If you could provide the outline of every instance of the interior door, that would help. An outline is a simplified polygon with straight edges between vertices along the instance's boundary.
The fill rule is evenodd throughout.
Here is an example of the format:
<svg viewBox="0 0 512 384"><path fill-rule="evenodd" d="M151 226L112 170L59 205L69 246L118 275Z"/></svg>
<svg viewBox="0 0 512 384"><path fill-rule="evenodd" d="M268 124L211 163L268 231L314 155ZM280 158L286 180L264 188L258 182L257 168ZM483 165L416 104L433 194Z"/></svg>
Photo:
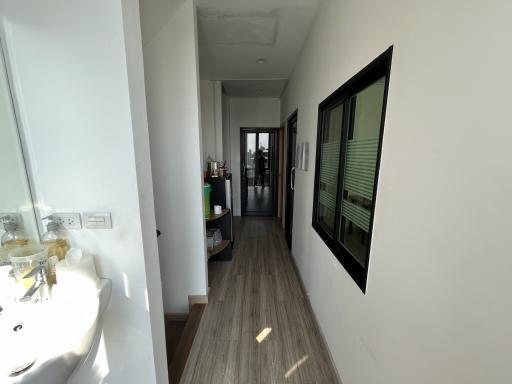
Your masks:
<svg viewBox="0 0 512 384"><path fill-rule="evenodd" d="M286 191L285 227L285 235L288 246L291 250L292 241L293 223L294 191L295 187L295 171L296 149L297 121L297 111L288 119L287 126L287 161L286 172L287 176Z"/></svg>
<svg viewBox="0 0 512 384"><path fill-rule="evenodd" d="M241 207L242 215L246 215L247 202L248 198L248 189L249 181L252 181L254 177L254 158L252 154L255 152L257 135L253 132L242 132L241 135L240 145L241 153L240 159L241 165L240 173L241 175Z"/></svg>
<svg viewBox="0 0 512 384"><path fill-rule="evenodd" d="M259 129L243 128L241 131L240 141L241 185L241 207L242 215L263 216L275 216L277 213L277 192L278 162L278 129L271 128L265 129L261 128Z"/></svg>

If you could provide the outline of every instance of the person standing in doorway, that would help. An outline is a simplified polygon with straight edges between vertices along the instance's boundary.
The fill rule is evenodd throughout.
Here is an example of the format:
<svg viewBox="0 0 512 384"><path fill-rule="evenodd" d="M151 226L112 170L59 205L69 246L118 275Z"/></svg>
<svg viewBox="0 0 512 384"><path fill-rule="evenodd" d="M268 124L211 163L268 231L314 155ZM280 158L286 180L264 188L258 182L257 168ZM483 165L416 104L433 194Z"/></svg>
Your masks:
<svg viewBox="0 0 512 384"><path fill-rule="evenodd" d="M255 159L255 172L254 187L256 187L258 183L258 180L260 180L262 188L266 187L265 186L265 170L266 160L261 149L256 150Z"/></svg>

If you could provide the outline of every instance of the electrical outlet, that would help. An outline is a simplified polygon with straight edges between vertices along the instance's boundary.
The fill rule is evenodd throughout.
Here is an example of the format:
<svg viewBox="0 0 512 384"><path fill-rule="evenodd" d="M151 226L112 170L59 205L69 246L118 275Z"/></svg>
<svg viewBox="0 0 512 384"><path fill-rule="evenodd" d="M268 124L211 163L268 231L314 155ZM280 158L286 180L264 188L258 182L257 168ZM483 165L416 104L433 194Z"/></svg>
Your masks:
<svg viewBox="0 0 512 384"><path fill-rule="evenodd" d="M54 222L58 223L60 228L65 229L82 229L80 213L51 213Z"/></svg>

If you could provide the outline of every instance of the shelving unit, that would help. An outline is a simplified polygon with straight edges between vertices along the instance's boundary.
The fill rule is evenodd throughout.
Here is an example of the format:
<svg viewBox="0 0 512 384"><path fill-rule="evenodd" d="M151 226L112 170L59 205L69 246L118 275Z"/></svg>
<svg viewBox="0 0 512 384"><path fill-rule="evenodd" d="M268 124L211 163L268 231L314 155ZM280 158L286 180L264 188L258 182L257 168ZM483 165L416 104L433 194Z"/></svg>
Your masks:
<svg viewBox="0 0 512 384"><path fill-rule="evenodd" d="M207 223L215 221L221 218L227 214L230 213L230 209L223 209L221 213L217 215L213 213L215 212L213 211L211 211L210 216L210 218L206 219L206 221Z"/></svg>
<svg viewBox="0 0 512 384"><path fill-rule="evenodd" d="M213 248L208 250L208 260L212 262L217 261L228 261L232 259L232 245L234 240L232 226L232 210L229 208L232 206L231 193L231 176L226 177L206 178L205 181L211 185L212 189L210 199L211 207L210 217L205 220L207 229L211 229L216 228L220 229L222 237L222 242ZM221 205L223 208L220 214L214 214L213 209L213 205Z"/></svg>
<svg viewBox="0 0 512 384"><path fill-rule="evenodd" d="M214 257L215 256L219 254L223 251L229 246L230 246L231 241L229 240L222 240L220 244L209 250L208 251L208 258Z"/></svg>

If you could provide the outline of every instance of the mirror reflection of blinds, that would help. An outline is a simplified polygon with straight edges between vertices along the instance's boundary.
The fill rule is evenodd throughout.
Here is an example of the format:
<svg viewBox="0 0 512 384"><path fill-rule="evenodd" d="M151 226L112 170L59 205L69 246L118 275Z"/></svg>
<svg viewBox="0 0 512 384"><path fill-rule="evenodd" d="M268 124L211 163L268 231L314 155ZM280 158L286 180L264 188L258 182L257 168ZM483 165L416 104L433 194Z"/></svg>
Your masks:
<svg viewBox="0 0 512 384"><path fill-rule="evenodd" d="M347 144L347 151L344 184L344 189L352 194L357 195L369 200L373 200L373 194L379 138L371 138L369 139L361 139L349 140ZM369 233L370 220L371 214L369 210L348 200L344 199L342 203L342 215L365 231Z"/></svg>
<svg viewBox="0 0 512 384"><path fill-rule="evenodd" d="M325 207L334 211L336 204L336 195L338 175L338 167L340 147L340 140L336 141L333 141L321 144L321 163L319 179L320 179L319 202Z"/></svg>

